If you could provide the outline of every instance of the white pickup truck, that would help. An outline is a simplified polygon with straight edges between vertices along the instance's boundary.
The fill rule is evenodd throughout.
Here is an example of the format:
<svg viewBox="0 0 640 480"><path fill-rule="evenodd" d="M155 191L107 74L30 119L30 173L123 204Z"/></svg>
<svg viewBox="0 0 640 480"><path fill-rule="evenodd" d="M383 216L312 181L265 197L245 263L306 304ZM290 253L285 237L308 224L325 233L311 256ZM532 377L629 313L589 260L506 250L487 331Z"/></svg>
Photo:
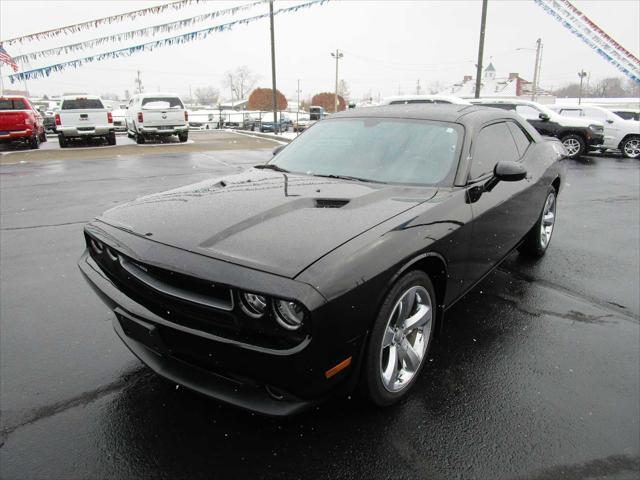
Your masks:
<svg viewBox="0 0 640 480"><path fill-rule="evenodd" d="M70 140L74 139L102 137L111 145L116 145L116 137L113 122L112 113L106 109L100 97L87 95L81 96L64 96L61 101L60 109L55 115L56 130L61 148L67 147Z"/></svg>
<svg viewBox="0 0 640 480"><path fill-rule="evenodd" d="M186 142L188 138L189 125L188 120L188 113L178 95L169 93L145 93L134 95L127 106L126 123L129 138L135 138L138 144L143 144L148 139L177 135L180 142Z"/></svg>

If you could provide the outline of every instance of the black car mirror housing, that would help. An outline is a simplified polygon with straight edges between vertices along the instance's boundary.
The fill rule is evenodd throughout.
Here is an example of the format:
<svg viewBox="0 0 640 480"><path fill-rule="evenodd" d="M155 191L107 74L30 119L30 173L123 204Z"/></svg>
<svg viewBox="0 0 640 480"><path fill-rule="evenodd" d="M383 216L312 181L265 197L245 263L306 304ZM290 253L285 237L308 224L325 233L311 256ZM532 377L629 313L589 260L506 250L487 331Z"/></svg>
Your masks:
<svg viewBox="0 0 640 480"><path fill-rule="evenodd" d="M500 181L509 182L513 182L522 180L526 178L527 174L526 168L520 163L512 161L498 161L494 167L493 175L483 186L483 191L490 192Z"/></svg>
<svg viewBox="0 0 640 480"><path fill-rule="evenodd" d="M286 145L281 145L277 147L273 150L273 156L277 155L278 153L284 149Z"/></svg>
<svg viewBox="0 0 640 480"><path fill-rule="evenodd" d="M540 113L539 115L539 119L543 121L549 121L550 119L549 115L545 113Z"/></svg>

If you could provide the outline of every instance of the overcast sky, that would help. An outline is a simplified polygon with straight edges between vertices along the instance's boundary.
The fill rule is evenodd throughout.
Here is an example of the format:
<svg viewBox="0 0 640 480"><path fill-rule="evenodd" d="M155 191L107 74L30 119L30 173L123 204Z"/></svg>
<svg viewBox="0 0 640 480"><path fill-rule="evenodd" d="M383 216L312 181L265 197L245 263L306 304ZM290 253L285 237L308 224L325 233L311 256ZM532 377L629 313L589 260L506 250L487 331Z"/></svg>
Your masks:
<svg viewBox="0 0 640 480"><path fill-rule="evenodd" d="M287 97L294 98L298 78L303 98L321 91L333 91L335 78L335 63L329 54L337 48L345 53L340 65L340 77L348 83L353 97L360 98L370 92L374 97L414 92L418 78L423 88L440 82L444 87L473 73L478 41L481 1L361 1L333 0L323 5L276 17L277 86ZM260 76L259 86L270 86L271 80L268 18L227 32L211 34L206 40L170 47L56 73L45 79L28 81L31 94L60 94L65 92L114 93L121 95L127 89L133 92L135 71L140 68L145 91L164 90L187 94L190 88L212 85L222 90L222 77L226 71L244 64ZM536 39L541 37L544 45L541 80L542 87L558 86L578 80L577 73L582 68L591 74L591 81L621 74L530 0L489 0L485 49L485 65L492 60L500 77L516 71L529 80L532 76L535 53L531 50L515 50L519 47L534 48ZM163 3L159 1L83 0L69 1L1 0L0 5L0 38L8 38ZM636 0L574 0L574 4L621 44L638 57L640 42L640 3ZM5 46L10 54L15 55L170 21L247 2L211 1L158 15L152 15L50 40ZM137 39L32 62L32 68L150 41L148 36ZM176 32L161 34L160 38L203 28L228 21L231 17L222 17ZM252 16L268 10L265 5L232 17ZM306 1L275 1L275 9L306 2ZM11 88L6 77L8 68L2 68L6 88Z"/></svg>

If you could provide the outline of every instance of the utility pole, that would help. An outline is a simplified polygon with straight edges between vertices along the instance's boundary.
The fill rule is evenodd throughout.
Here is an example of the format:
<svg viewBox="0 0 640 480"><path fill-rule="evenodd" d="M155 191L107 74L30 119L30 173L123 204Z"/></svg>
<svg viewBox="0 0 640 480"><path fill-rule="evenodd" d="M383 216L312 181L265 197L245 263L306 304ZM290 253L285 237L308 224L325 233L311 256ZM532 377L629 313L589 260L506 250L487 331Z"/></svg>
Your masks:
<svg viewBox="0 0 640 480"><path fill-rule="evenodd" d="M233 94L234 90L233 81L233 77L231 73L229 73L229 82L231 97L230 96L231 105L231 109L233 109Z"/></svg>
<svg viewBox="0 0 640 480"><path fill-rule="evenodd" d="M137 76L135 80L136 85L138 86L136 88L137 92L135 93L142 93L144 89L142 83L142 81L140 75L141 74L140 70L137 70Z"/></svg>
<svg viewBox="0 0 640 480"><path fill-rule="evenodd" d="M417 79L416 92L417 95L420 95L421 92L420 79Z"/></svg>
<svg viewBox="0 0 640 480"><path fill-rule="evenodd" d="M273 112L274 130L274 134L277 134L277 130L280 129L275 127L278 123L277 118L277 106L276 83L276 76L275 53L274 21L273 4L273 0L269 0L270 22L271 50L272 83L273 103Z"/></svg>
<svg viewBox="0 0 640 480"><path fill-rule="evenodd" d="M483 57L484 45L486 22L487 8L488 0L483 0L482 6L481 23L479 43L478 58L477 63L476 78L475 97L476 99L480 98L481 83L481 79L483 63Z"/></svg>
<svg viewBox="0 0 640 480"><path fill-rule="evenodd" d="M536 52L534 68L534 73L532 89L531 100L535 101L538 88L539 77L538 79L540 59L541 55L542 43L539 37L536 42Z"/></svg>
<svg viewBox="0 0 640 480"><path fill-rule="evenodd" d="M589 74L583 70L577 73L580 79L580 84L579 93L578 104L581 104L581 102L583 91L583 82L584 78Z"/></svg>
<svg viewBox="0 0 640 480"><path fill-rule="evenodd" d="M331 56L335 58L336 62L335 84L334 103L334 112L338 112L339 103L338 100L338 67L339 61L343 56L342 52L341 54L337 48L335 53L331 52Z"/></svg>

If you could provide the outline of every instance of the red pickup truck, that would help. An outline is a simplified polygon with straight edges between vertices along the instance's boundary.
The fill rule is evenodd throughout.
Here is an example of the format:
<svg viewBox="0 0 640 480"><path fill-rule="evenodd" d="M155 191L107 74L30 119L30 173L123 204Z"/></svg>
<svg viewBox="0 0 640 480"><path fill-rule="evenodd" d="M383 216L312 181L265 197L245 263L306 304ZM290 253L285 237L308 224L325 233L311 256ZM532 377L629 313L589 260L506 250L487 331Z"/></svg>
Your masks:
<svg viewBox="0 0 640 480"><path fill-rule="evenodd" d="M19 96L0 96L0 143L7 143L20 142L25 143L31 148L39 148L40 143L47 140L43 123L43 119L39 112L31 105L27 98Z"/></svg>

